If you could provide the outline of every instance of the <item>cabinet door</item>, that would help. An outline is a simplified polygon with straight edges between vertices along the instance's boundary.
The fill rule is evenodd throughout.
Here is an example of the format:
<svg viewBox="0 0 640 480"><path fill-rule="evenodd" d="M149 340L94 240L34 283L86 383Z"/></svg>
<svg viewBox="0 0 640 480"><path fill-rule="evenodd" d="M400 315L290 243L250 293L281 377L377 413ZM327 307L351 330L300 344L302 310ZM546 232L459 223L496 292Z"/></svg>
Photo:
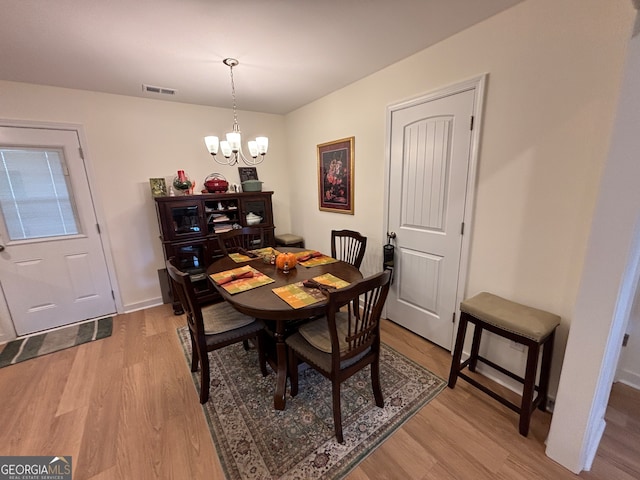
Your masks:
<svg viewBox="0 0 640 480"><path fill-rule="evenodd" d="M249 199L243 199L242 204L242 224L246 226L254 225L261 226L265 226L272 225L270 203L267 198L251 198Z"/></svg>
<svg viewBox="0 0 640 480"><path fill-rule="evenodd" d="M197 237L206 235L203 226L203 219L202 204L200 201L186 200L171 202L165 202L160 206L164 211L162 216L163 222L163 234L166 239L171 240L178 240Z"/></svg>

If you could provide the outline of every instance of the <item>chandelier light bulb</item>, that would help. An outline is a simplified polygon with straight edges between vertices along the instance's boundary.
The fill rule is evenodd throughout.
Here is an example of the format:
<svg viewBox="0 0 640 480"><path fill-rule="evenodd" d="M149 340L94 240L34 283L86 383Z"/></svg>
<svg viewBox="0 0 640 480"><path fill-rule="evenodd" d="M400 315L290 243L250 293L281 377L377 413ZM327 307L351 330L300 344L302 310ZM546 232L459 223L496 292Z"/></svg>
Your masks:
<svg viewBox="0 0 640 480"><path fill-rule="evenodd" d="M220 148L224 157L226 158L230 158L232 153L232 148L228 141L221 141L220 144Z"/></svg>
<svg viewBox="0 0 640 480"><path fill-rule="evenodd" d="M206 136L204 140L208 150L212 155L214 155L218 153L219 145L219 140L217 136Z"/></svg>

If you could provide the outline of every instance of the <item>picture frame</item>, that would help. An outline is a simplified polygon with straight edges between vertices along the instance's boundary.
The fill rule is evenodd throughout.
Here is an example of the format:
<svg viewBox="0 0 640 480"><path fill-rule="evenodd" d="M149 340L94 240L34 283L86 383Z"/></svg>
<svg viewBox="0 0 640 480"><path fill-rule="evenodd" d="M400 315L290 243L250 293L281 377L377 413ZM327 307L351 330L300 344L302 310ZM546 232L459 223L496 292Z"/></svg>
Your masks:
<svg viewBox="0 0 640 480"><path fill-rule="evenodd" d="M243 182L249 180L258 180L257 168L255 167L238 167L240 182Z"/></svg>
<svg viewBox="0 0 640 480"><path fill-rule="evenodd" d="M318 182L319 210L354 215L354 149L355 137L348 137L342 139L324 143L317 145Z"/></svg>
<svg viewBox="0 0 640 480"><path fill-rule="evenodd" d="M167 191L166 182L165 178L150 178L149 180L152 197L162 197L167 195Z"/></svg>

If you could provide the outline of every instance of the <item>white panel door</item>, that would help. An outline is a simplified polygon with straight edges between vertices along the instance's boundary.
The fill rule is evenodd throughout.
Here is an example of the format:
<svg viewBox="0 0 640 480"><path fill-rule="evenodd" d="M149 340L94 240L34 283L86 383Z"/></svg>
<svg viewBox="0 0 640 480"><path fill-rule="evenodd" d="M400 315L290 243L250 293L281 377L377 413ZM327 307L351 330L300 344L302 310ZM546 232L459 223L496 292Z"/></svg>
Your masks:
<svg viewBox="0 0 640 480"><path fill-rule="evenodd" d="M21 335L115 313L116 309L84 163L81 153L77 131L20 127L0 127L0 244L3 248L0 254L0 283L17 334Z"/></svg>
<svg viewBox="0 0 640 480"><path fill-rule="evenodd" d="M388 231L396 234L396 250L394 279L387 302L387 317L444 348L451 350L453 338L453 317L456 310L458 278L462 243L462 224L464 217L471 146L472 122L475 94L474 89L392 110L390 120L389 196L388 201Z"/></svg>

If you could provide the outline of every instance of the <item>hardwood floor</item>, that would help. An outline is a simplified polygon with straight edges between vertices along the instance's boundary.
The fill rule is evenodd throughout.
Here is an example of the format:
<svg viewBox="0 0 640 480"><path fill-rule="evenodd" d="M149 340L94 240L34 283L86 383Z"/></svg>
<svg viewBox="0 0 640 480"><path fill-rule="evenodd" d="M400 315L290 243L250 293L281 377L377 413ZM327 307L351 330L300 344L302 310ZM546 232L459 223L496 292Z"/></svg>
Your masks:
<svg viewBox="0 0 640 480"><path fill-rule="evenodd" d="M0 455L72 455L74 480L96 479L201 479L224 478L185 358L175 331L184 322L183 318L174 316L169 304L116 317L112 337L0 369ZM640 426L637 391L615 387L607 416L608 427L592 471L576 476L546 457L544 441L548 432L551 415L538 411L533 414L529 438L519 436L517 415L465 382L459 382L454 390L447 388L388 439L347 477L352 480L381 479L623 479L639 478ZM450 354L386 320L383 325L383 341L445 379L449 374ZM622 412L635 409L634 416Z"/></svg>

